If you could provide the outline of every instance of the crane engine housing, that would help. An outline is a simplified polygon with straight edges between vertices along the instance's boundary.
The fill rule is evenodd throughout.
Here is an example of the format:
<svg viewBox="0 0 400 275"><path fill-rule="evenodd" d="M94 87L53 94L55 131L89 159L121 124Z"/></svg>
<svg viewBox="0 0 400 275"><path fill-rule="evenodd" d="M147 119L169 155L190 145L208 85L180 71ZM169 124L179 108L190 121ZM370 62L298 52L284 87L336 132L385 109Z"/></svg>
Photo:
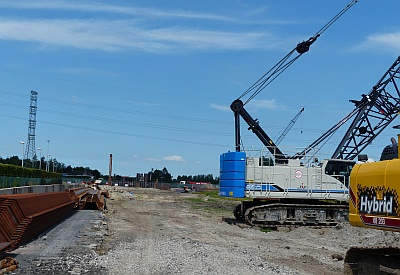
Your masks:
<svg viewBox="0 0 400 275"><path fill-rule="evenodd" d="M382 230L400 232L400 164L398 144L392 141L392 145L387 146L382 153L381 160L377 162L363 163L356 164L351 172L350 183L349 223L353 226ZM344 261L344 274L400 274L400 251L399 244L394 243L390 245L359 247L351 247L347 252ZM397 139L400 140L400 134Z"/></svg>
<svg viewBox="0 0 400 275"><path fill-rule="evenodd" d="M384 230L400 231L400 159L396 159L367 163L356 164L353 169L350 180L350 201L349 208L350 212L349 219L351 225L361 227L366 227Z"/></svg>

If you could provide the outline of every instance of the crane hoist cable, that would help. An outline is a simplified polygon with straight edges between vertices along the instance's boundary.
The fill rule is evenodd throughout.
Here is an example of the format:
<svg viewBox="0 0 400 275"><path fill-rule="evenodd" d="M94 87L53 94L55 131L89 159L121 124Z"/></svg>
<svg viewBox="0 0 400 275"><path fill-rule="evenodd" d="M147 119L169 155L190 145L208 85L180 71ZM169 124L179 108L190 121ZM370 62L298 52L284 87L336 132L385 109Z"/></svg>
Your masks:
<svg viewBox="0 0 400 275"><path fill-rule="evenodd" d="M306 41L301 42L275 65L259 79L237 99L240 99L252 91L254 91L252 95L245 101L243 105L245 105L256 96L264 89L291 65L303 54L309 51L310 46L316 41L319 36L323 33L359 0L352 0L348 5L337 14L326 24L313 36ZM292 58L290 57L296 52L298 52L296 56Z"/></svg>

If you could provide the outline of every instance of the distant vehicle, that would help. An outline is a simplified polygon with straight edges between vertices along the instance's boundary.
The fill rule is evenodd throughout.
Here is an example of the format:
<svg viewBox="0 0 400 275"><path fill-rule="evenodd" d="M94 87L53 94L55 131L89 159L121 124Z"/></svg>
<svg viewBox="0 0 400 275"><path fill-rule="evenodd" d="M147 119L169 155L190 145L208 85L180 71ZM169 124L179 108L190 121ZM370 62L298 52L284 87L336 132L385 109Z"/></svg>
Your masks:
<svg viewBox="0 0 400 275"><path fill-rule="evenodd" d="M203 185L206 184L212 184L209 182L199 182L191 181L187 181L188 184L199 184L197 185L201 184Z"/></svg>

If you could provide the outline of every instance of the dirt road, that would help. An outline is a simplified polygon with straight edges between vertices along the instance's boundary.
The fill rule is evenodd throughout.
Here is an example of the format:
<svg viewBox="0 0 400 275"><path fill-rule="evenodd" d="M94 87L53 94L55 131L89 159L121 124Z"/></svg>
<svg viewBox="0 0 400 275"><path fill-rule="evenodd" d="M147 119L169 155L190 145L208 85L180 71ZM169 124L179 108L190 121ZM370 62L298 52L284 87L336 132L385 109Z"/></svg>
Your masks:
<svg viewBox="0 0 400 275"><path fill-rule="evenodd" d="M396 233L353 228L346 223L334 228L307 228L303 227L267 232L241 224L236 225L227 223L222 217L233 218L232 209L236 202L217 198L207 197L203 194L189 193L180 193L173 191L162 191L154 189L140 189L116 187L109 187L111 197L107 202L107 210L99 232L99 224L94 224L89 232L103 233L101 246L87 244L83 247L71 249L62 249L65 253L57 260L64 262L67 257L80 259L79 267L71 263L63 269L59 269L59 274L117 274L341 274L343 270L343 257L350 246L399 244L400 235ZM25 268L25 272L34 270L44 272L31 274L47 274L39 267L46 265L44 258L36 257L34 269ZM16 252L22 260L23 250L29 251L29 246L35 246L34 241Z"/></svg>
<svg viewBox="0 0 400 275"><path fill-rule="evenodd" d="M383 232L350 227L347 223L335 228L308 228L302 227L265 233L258 229L242 226L228 224L221 217L233 218L232 209L236 202L206 197L194 193L190 194L148 189L124 190L116 189L111 191L112 200L108 202L109 236L110 250L98 259L107 267L110 274L132 273L139 274L341 274L343 269L343 258L349 246L388 244L399 243L399 233Z"/></svg>

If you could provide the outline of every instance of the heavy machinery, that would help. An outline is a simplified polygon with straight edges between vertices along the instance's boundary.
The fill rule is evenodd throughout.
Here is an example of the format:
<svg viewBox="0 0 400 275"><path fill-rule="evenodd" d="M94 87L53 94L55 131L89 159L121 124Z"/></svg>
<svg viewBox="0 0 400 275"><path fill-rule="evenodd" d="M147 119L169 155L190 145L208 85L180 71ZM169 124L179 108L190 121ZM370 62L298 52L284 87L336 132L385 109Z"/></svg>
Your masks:
<svg viewBox="0 0 400 275"><path fill-rule="evenodd" d="M231 109L234 113L235 121L235 131L236 151L224 153L220 156L220 195L226 197L249 198L235 208L234 214L237 219L245 219L249 224L263 226L298 225L334 225L346 219L348 214L349 186L349 179L350 173L355 163L354 159L397 115L400 109L400 95L395 81L400 74L400 57L395 62L367 95L362 95L362 99L358 101L354 100L355 109L304 150L293 154L281 151L261 127L257 119L253 119L243 106L262 90L300 56L304 53L302 43L307 43L306 51L322 32L318 33L305 42L299 43L291 53L298 52L298 56L288 62L289 54L231 104ZM316 158L318 151L317 146L333 135L339 128L353 117L354 119L331 159L320 161ZM252 132L260 139L264 146L259 152L241 151L240 117L246 122ZM241 98L252 90L256 90L244 104ZM390 94L386 89L389 83L393 84L396 93ZM341 15L357 1L353 1L339 14ZM330 21L329 26L334 22Z"/></svg>
<svg viewBox="0 0 400 275"><path fill-rule="evenodd" d="M355 163L353 159L385 129L397 116L400 111L400 90L396 82L400 77L400 55L368 94L363 94L360 101L352 100L356 108L336 124L309 146L301 152L290 154L282 152L244 108L240 100L235 100L231 106L232 110L246 121L250 129L258 136L265 146L262 150L256 153L248 151L244 152L237 151L222 154L220 160L220 195L230 197L247 197L252 199L244 201L234 209L235 218L244 219L252 225L271 226L300 224L305 225L334 225L346 219L348 214L349 186L349 177ZM316 156L318 150L316 146L325 141L343 125L354 117L344 137L330 159L318 162ZM237 144L237 150L241 146Z"/></svg>
<svg viewBox="0 0 400 275"><path fill-rule="evenodd" d="M253 119L249 113L245 110L244 106L280 75L301 56L309 51L310 47L317 39L324 32L358 1L353 0L313 36L307 40L300 43L274 66L236 100L232 102L231 109L234 113L235 121L235 130L236 152L230 152L222 154L220 160L220 195L231 197L251 197L252 201L242 202L234 211L236 218L244 218L251 224L272 224L323 223L330 224L342 219L347 207L339 202L346 202L348 198L348 177L354 161L334 160L326 161L322 164L317 164L313 158L305 154L292 158L282 152L261 127L257 119ZM241 151L240 122L241 117L249 125L248 129L254 132L267 149L262 151L259 157L246 157L246 153ZM319 202L323 199L328 201L332 199L339 203L333 205ZM252 91L253 93L244 104L240 99ZM301 162L301 158L306 159L309 163ZM327 175L324 171L329 171L331 175ZM265 156L264 151L270 152Z"/></svg>
<svg viewBox="0 0 400 275"><path fill-rule="evenodd" d="M383 151L380 161L367 163L362 162L354 166L350 176L350 185L349 222L353 226L400 232L400 164L398 143L394 139L391 145L387 146ZM400 274L400 254L399 243L386 247L353 247L349 249L346 255L344 268L346 274Z"/></svg>

